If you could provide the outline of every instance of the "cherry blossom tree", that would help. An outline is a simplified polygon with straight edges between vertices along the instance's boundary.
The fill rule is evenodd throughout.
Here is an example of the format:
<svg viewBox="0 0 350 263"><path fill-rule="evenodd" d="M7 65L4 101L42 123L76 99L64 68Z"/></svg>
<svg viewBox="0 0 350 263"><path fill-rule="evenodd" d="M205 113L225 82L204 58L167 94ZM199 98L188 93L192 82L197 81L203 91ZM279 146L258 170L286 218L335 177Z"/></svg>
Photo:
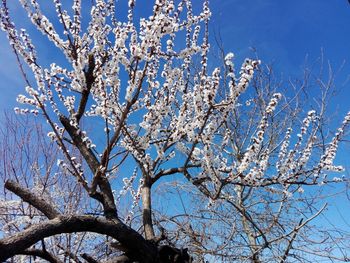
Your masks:
<svg viewBox="0 0 350 263"><path fill-rule="evenodd" d="M19 114L33 114L46 121L50 131L46 134L57 146L58 151L29 162L22 175L25 180L14 180L4 176L6 192L14 195L3 201L6 213L22 206L27 216L29 209L41 219L29 216L26 222L5 222L11 231L4 231L0 243L0 260L5 261L20 255L36 256L51 262L65 262L68 253L70 262L163 262L234 262L285 262L291 258L307 260L308 256L323 256L321 249L330 245L322 238L315 242L309 223L324 211L325 207L319 206L319 194L304 195L302 191L345 180L333 174L343 171L343 167L334 163L338 146L350 121L349 112L332 138L323 137L324 106L308 111L300 110L295 99L289 99L267 83L271 72L264 69L259 60L246 59L237 73L232 52L223 55L224 66L214 67L209 60L209 38L208 25L211 15L208 1L202 1L203 7L196 15L190 1L155 0L150 14L145 18L137 16L137 1L128 0L127 16L124 20L116 0L98 0L87 3L80 0L73 0L71 6L60 0L54 0L55 16L45 13L38 0L19 0L31 22L64 57L64 61L51 61L50 65L40 62L40 54L26 30L16 28L6 0L2 0L0 12L1 28L7 35L27 84L24 95L19 95L17 101L24 105L14 109ZM329 258L339 257L339 250L344 251L340 245L324 255ZM341 242L346 238L324 231L326 238L332 237ZM38 183L38 178L45 178L49 184ZM89 15L82 10L90 6ZM67 247L67 239L75 243Z"/></svg>

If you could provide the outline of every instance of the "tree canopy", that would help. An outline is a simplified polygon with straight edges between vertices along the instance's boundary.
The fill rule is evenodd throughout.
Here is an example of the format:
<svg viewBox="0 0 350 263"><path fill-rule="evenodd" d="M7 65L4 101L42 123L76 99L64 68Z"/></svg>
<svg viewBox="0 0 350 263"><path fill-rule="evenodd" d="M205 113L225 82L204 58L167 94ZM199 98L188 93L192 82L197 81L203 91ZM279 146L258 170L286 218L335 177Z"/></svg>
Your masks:
<svg viewBox="0 0 350 263"><path fill-rule="evenodd" d="M31 131L21 133L23 127L35 127L28 122L16 128L17 122L8 121L9 130L3 130L2 158L16 155L15 161L2 165L2 176L6 190L0 208L3 213L1 219L0 260L27 260L33 256L52 262L228 262L295 262L320 257L346 259L344 241L349 236L326 230L317 232L311 221L323 212L325 206L320 205L322 186L346 180L334 173L343 171L343 167L335 163L336 152L350 121L350 111L333 136L325 136L325 97L321 99L320 107L305 111L298 96L288 97L275 85L272 71L257 59L246 59L238 71L234 63L234 54L222 52L222 61L209 61L210 46L208 26L211 14L208 1L202 1L202 10L195 14L191 1L155 0L151 14L139 18L137 1L129 0L125 16L119 13L118 0L70 1L73 5L60 0L54 0L55 16L46 13L37 0L20 0L31 22L64 57L64 61L53 56L50 66L40 62L40 53L26 30L16 28L7 1L2 0L0 12L0 28L6 32L26 82L25 93L18 96L17 101L23 105L14 109L19 114L32 114L48 122L45 129L39 124ZM336 246L327 240L337 239L340 243ZM42 135L47 127L49 142ZM326 95L332 86L323 86ZM28 140L18 140L29 135ZM24 145L32 145L29 151Z"/></svg>

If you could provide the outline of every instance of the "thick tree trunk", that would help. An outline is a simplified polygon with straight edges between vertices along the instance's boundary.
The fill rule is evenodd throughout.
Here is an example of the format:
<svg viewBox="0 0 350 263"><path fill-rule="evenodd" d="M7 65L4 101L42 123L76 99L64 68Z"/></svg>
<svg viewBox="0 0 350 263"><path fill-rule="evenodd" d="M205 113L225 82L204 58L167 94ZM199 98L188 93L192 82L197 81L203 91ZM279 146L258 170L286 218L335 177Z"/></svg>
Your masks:
<svg viewBox="0 0 350 263"><path fill-rule="evenodd" d="M142 201L143 213L142 215L143 219L143 223L145 234L146 239L149 240L153 239L155 236L153 228L151 208L151 188L149 184L150 183L145 183L145 184L142 190Z"/></svg>

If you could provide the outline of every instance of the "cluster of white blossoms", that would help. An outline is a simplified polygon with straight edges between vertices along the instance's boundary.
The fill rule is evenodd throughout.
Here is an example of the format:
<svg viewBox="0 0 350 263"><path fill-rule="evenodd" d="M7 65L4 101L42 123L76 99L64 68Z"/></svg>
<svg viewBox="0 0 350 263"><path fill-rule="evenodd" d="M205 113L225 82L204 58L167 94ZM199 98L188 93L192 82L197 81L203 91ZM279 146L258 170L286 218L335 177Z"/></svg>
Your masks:
<svg viewBox="0 0 350 263"><path fill-rule="evenodd" d="M253 165L253 167L249 170L248 174L244 176L244 179L253 182L259 181L262 178L267 167L269 157L269 153L265 152L259 155L262 150L262 144L264 140L264 136L265 132L268 127L268 117L273 114L278 102L282 95L280 93L276 93L270 101L265 110L262 118L259 125L255 136L253 136L251 140L251 144L246 151L242 159L243 160L238 160L240 165L236 168L238 173L234 176L242 175L247 169Z"/></svg>
<svg viewBox="0 0 350 263"><path fill-rule="evenodd" d="M134 189L133 185L138 175L138 173L137 168L135 168L130 178L125 177L123 178L123 182L124 186L122 188L116 196L116 202L118 205L120 201L122 197L123 197L128 193L130 193L132 201L131 207L128 212L124 219L125 223L129 224L132 217L134 213L134 209L138 206L141 196L141 193L144 182L143 178L139 179L137 190Z"/></svg>
<svg viewBox="0 0 350 263"><path fill-rule="evenodd" d="M336 166L333 164L336 154L339 143L345 131L345 128L349 125L350 121L350 112L348 112L348 113L344 119L344 120L341 127L339 128L325 152L323 156L322 154L321 160L319 165L319 169L324 169L329 170L340 171L344 170L342 166Z"/></svg>
<svg viewBox="0 0 350 263"><path fill-rule="evenodd" d="M135 168L133 173L131 177L130 178L124 177L123 180L124 185L117 198L118 201L122 195L123 197L128 191L132 192L133 190L132 184L133 184L137 176L137 169Z"/></svg>
<svg viewBox="0 0 350 263"><path fill-rule="evenodd" d="M350 119L349 115L317 164L310 168L309 164L316 140L316 125L317 117L314 111L309 112L303 123L295 144L291 146L294 137L292 129L288 129L280 144L280 151L272 159L273 151L267 147L269 123L282 96L278 93L274 94L262 114L250 142L242 146L246 151L236 149L230 142L235 134L225 125L234 118L232 112L239 112L238 101L253 79L254 72L259 66L260 60L246 59L239 72L235 74L234 53L229 53L224 57L225 75L220 68L208 67L208 23L211 13L208 7L208 1L204 1L202 11L197 15L193 14L191 1L155 0L151 16L139 19L136 15L137 1L130 0L126 21L120 21L116 18L117 6L114 0L95 0L90 13L90 22L85 30L81 27L83 0L73 0L69 11L62 0L53 0L60 27L43 14L37 0L20 0L33 24L62 51L70 64L69 68L54 62L47 69L39 65L38 54L25 29L20 34L10 20L6 4L0 10L0 28L7 32L12 47L33 72L36 84L28 85L27 94L18 96L18 101L33 108L33 114L41 111L53 129L48 135L59 144L67 159L71 155L66 149L63 134L67 129L72 137L80 137L83 150L102 159L110 156L111 161L105 161L105 170L113 170L119 163L119 152L127 152L140 167L139 171L152 177L170 165L185 159L184 166L197 167L198 178L207 178L202 185L219 192L223 183L261 185L269 177L273 182L288 183L297 183L301 175L324 170L341 170L333 164L338 144ZM81 118L86 122L100 119L103 126L93 128L104 132L106 144L98 147L101 151L105 146L108 151L103 152L92 151L95 145L89 135L81 130ZM71 165L83 177L76 160L67 160L62 164ZM123 192L129 189L134 179L125 181ZM201 58L197 72L192 64L195 58ZM27 113L31 110L16 108L17 113ZM222 90L224 78L228 84L227 90ZM232 121L244 123L244 118ZM136 201L139 194L134 193Z"/></svg>
<svg viewBox="0 0 350 263"><path fill-rule="evenodd" d="M297 134L297 140L293 148L288 151L288 147L290 143L292 128L288 128L286 135L282 143L278 157L278 160L276 165L277 169L278 175L279 180L289 180L298 179L298 176L295 176L296 172L296 169L303 168L308 161L311 155L313 149L313 145L317 138L316 135L316 129L315 126L308 136L307 133L310 124L315 123L317 119L316 112L313 110L308 112L307 117L303 119L303 124L300 130L300 133ZM308 137L305 147L301 150L302 142L307 135Z"/></svg>

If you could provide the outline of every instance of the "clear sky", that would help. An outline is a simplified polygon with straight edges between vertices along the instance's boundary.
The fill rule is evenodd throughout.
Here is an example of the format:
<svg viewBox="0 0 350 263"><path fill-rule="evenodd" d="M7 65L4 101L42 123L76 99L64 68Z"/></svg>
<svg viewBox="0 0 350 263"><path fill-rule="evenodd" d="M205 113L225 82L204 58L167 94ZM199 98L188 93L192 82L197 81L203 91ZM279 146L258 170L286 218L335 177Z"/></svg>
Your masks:
<svg viewBox="0 0 350 263"><path fill-rule="evenodd" d="M338 65L344 60L350 61L350 5L347 0L295 0L291 1L281 0L249 0L245 1L233 0L211 1L213 14L212 27L220 30L225 47L243 56L247 56L248 46L257 48L262 61L275 61L278 69L286 73L299 70L307 53L312 60L320 56L320 50L324 48L325 56ZM350 63L345 70L349 75Z"/></svg>

